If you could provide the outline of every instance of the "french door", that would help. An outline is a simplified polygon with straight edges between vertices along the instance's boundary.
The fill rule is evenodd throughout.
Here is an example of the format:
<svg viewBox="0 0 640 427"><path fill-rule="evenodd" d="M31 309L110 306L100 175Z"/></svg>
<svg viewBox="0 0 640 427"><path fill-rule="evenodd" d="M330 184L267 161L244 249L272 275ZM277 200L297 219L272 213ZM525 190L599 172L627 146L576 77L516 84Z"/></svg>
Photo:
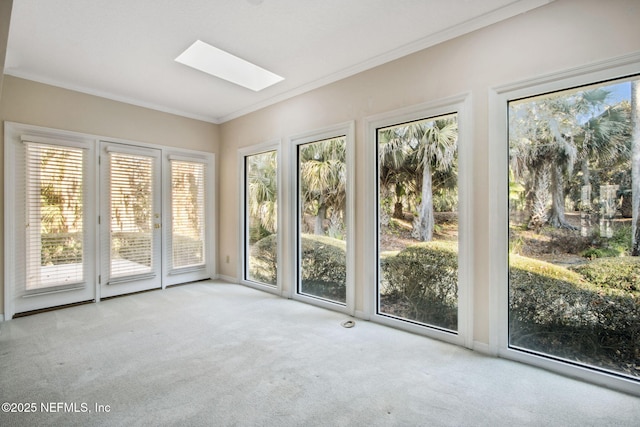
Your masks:
<svg viewBox="0 0 640 427"><path fill-rule="evenodd" d="M15 135L11 133L14 129L8 126L7 130L8 140L6 154L12 161L8 163L7 176L13 185L9 186L5 202L10 208L6 210L7 224L4 237L15 244L12 249L5 251L5 265L10 273L5 284L5 316L10 319L14 313L20 313L95 299L95 288L90 281L95 274L95 264L91 262L91 248L95 246L95 226L90 219L95 217L93 186L95 181L89 172L94 152L90 141L79 139L56 139L22 132Z"/></svg>
<svg viewBox="0 0 640 427"><path fill-rule="evenodd" d="M100 254L101 260L101 270L99 278L101 298L158 288L162 287L161 244L162 233L161 200L161 150L110 142L100 142L100 209L99 224L101 236Z"/></svg>
<svg viewBox="0 0 640 427"><path fill-rule="evenodd" d="M5 122L5 247L4 314L0 309L0 318L11 319L17 314L169 286L212 277L215 271L214 230L215 199L211 191L214 173L214 158L212 154L167 147L101 140L91 135Z"/></svg>

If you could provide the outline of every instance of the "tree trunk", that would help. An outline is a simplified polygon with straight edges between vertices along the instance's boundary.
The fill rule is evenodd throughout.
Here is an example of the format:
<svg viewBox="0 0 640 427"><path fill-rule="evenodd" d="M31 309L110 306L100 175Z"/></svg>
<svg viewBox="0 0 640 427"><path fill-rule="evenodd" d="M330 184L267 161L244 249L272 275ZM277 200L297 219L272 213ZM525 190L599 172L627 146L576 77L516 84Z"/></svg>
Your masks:
<svg viewBox="0 0 640 427"><path fill-rule="evenodd" d="M565 214L564 180L564 176L561 165L557 163L554 163L551 168L551 189L552 201L550 217L548 221L552 226L557 228L576 229L576 227L572 226L566 221Z"/></svg>
<svg viewBox="0 0 640 427"><path fill-rule="evenodd" d="M325 204L323 203L319 206L318 210L317 215L315 219L314 232L315 235L324 235L324 220L326 217L326 212L327 208Z"/></svg>
<svg viewBox="0 0 640 427"><path fill-rule="evenodd" d="M399 219L404 219L403 209L403 205L402 202L395 202L394 207L393 217Z"/></svg>
<svg viewBox="0 0 640 427"><path fill-rule="evenodd" d="M590 183L590 171L588 159L584 158L582 161L581 169L583 174L583 185L589 185Z"/></svg>
<svg viewBox="0 0 640 427"><path fill-rule="evenodd" d="M632 172L632 250L632 256L640 256L640 84L636 81L631 81L631 107L632 143L632 162L631 166Z"/></svg>
<svg viewBox="0 0 640 427"><path fill-rule="evenodd" d="M422 183L422 200L419 209L418 230L418 236L419 240L427 242L433 240L434 220L432 186L432 178L431 167L429 163L425 161Z"/></svg>
<svg viewBox="0 0 640 427"><path fill-rule="evenodd" d="M528 223L528 228L537 230L547 223L548 218L547 213L547 207L549 199L549 168L544 164L535 170L533 180L531 191L531 217Z"/></svg>

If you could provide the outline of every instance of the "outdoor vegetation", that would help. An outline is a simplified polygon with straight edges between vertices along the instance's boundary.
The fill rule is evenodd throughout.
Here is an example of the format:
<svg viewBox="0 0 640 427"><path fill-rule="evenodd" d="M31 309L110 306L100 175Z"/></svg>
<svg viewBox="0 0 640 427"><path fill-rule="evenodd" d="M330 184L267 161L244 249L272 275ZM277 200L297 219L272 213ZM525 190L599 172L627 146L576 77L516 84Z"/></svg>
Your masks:
<svg viewBox="0 0 640 427"><path fill-rule="evenodd" d="M246 195L247 258L246 273L247 279L274 286L277 284L277 240L276 236L277 230L277 151L270 151L245 157Z"/></svg>
<svg viewBox="0 0 640 427"><path fill-rule="evenodd" d="M458 131L456 115L448 115L382 129L378 131L379 184L380 256L379 309L381 313L450 330L457 330L458 283L458 217L457 153Z"/></svg>
<svg viewBox="0 0 640 427"><path fill-rule="evenodd" d="M637 81L625 81L587 87L511 102L509 106L509 198L510 202L509 341L512 346L635 377L640 377L640 233L638 226L640 197L640 118Z"/></svg>
<svg viewBox="0 0 640 427"><path fill-rule="evenodd" d="M301 293L326 299L340 303L346 303L346 184L347 180L346 155L346 137L339 137L326 140L309 143L298 146L298 177L300 199L299 203L300 245L299 253L300 267L300 278L299 289Z"/></svg>

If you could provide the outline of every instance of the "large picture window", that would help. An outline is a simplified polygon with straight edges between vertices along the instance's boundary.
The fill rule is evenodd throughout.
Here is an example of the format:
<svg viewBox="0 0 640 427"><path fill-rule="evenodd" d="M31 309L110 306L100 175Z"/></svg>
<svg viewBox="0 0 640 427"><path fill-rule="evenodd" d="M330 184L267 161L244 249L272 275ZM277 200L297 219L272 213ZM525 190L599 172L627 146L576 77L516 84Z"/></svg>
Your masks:
<svg viewBox="0 0 640 427"><path fill-rule="evenodd" d="M456 114L447 114L377 129L378 193L378 254L379 276L377 292L377 310L379 314L452 332L458 330L458 123Z"/></svg>
<svg viewBox="0 0 640 427"><path fill-rule="evenodd" d="M346 305L347 289L347 223L346 219L347 195L347 186L346 135L333 138L297 145L299 238L298 243L299 270L298 293Z"/></svg>
<svg viewBox="0 0 640 427"><path fill-rule="evenodd" d="M636 77L596 84L510 101L508 105L509 177L508 186L509 226L508 344L510 348L629 378L640 379L640 158L640 80Z"/></svg>

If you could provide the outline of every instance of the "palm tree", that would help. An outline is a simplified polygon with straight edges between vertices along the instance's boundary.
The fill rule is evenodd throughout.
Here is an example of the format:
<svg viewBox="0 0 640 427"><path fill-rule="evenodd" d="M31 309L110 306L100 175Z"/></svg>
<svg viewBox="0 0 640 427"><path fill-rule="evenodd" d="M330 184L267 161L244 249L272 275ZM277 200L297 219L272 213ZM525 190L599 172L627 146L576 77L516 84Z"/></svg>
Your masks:
<svg viewBox="0 0 640 427"><path fill-rule="evenodd" d="M315 217L314 226L314 235L325 235L324 222L329 214L333 218L342 219L342 227L344 223L344 211L346 207L346 141L344 137L340 137L306 144L299 147L300 187L300 194L303 201L303 208L301 214L309 214Z"/></svg>
<svg viewBox="0 0 640 427"><path fill-rule="evenodd" d="M381 189L385 189L388 193L393 192L394 196L393 217L399 219L404 219L403 204L403 199L410 191L415 189L413 183L415 176L415 168L408 167L408 160L412 154L412 150L405 135L408 129L406 126L397 127L380 130L378 136L378 147L380 171L379 176Z"/></svg>
<svg viewBox="0 0 640 427"><path fill-rule="evenodd" d="M432 241L435 223L433 204L433 170L444 172L450 170L456 161L458 129L456 118L446 118L424 123L412 127L412 135L418 143L416 154L422 174L421 191L421 201L419 209L417 225L415 233L421 241Z"/></svg>
<svg viewBox="0 0 640 427"><path fill-rule="evenodd" d="M269 152L253 155L247 158L247 172L248 192L247 197L250 228L261 228L269 233L275 233L277 229L277 158L276 151ZM257 235L262 235L258 231Z"/></svg>
<svg viewBox="0 0 640 427"><path fill-rule="evenodd" d="M517 177L528 177L528 204L532 214L528 227L537 228L547 223L559 228L574 228L565 220L564 195L565 188L564 177L571 174L577 158L577 148L574 137L578 132L575 118L576 114L569 99L561 94L550 98L536 100L525 103L515 103L510 106L510 146L511 166ZM552 199L550 213L546 213L548 198Z"/></svg>
<svg viewBox="0 0 640 427"><path fill-rule="evenodd" d="M531 212L530 227L536 228L548 223L557 228L574 228L565 220L565 178L572 175L574 165L580 161L582 173L583 185L590 185L591 164L602 166L613 164L628 154L628 108L624 102L613 106L605 105L611 92L602 88L568 94L560 94L547 98L512 104L510 110L510 146L511 166L517 177L525 178L529 192L528 203ZM548 198L551 198L551 208L547 215Z"/></svg>
<svg viewBox="0 0 640 427"><path fill-rule="evenodd" d="M379 153L381 186L394 186L396 194L396 205L401 202L398 196L398 188L405 190L410 187L415 196L420 195L420 203L418 211L418 216L414 224L414 236L422 241L432 241L435 224L433 202L433 172L451 172L455 164L457 151L457 121L453 116L417 122L384 130L379 133ZM395 217L398 213L398 208L394 207Z"/></svg>

